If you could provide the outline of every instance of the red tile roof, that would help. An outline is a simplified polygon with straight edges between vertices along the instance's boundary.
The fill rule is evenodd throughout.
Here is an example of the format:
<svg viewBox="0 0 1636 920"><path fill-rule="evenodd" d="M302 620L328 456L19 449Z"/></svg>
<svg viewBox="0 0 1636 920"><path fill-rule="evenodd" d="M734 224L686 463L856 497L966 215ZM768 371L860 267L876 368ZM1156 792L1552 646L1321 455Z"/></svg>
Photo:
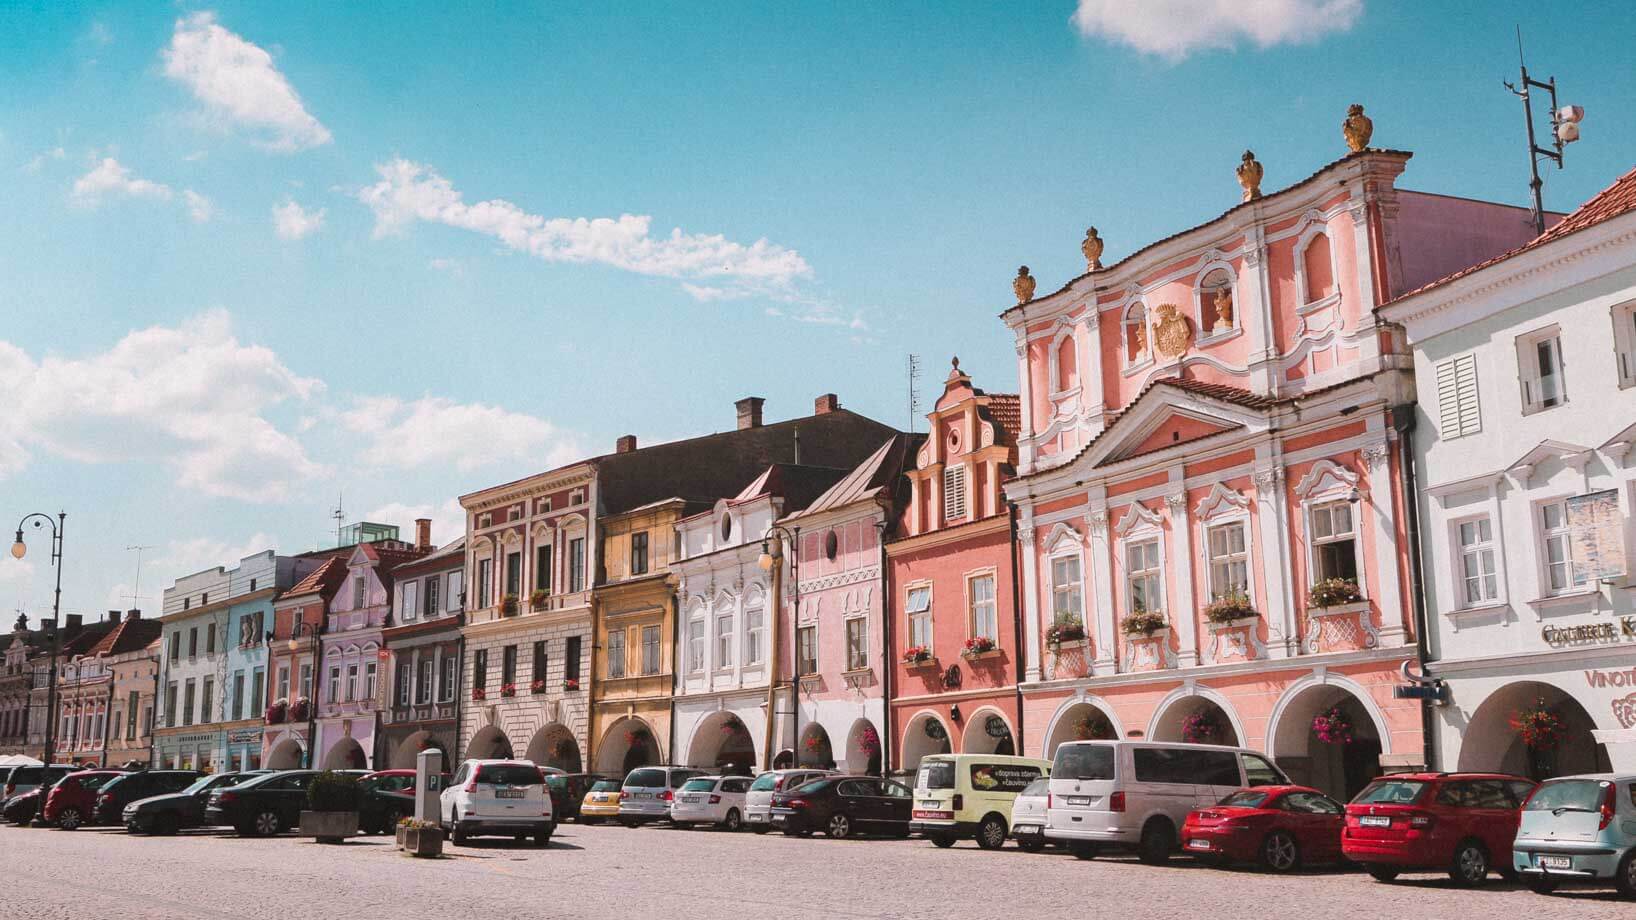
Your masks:
<svg viewBox="0 0 1636 920"><path fill-rule="evenodd" d="M163 624L157 620L127 617L86 653L90 655L116 655L143 649L160 637L163 630Z"/></svg>
<svg viewBox="0 0 1636 920"><path fill-rule="evenodd" d="M346 560L339 556L332 556L284 593L285 597L317 593L328 594L338 586L344 577L347 567Z"/></svg>
<svg viewBox="0 0 1636 920"><path fill-rule="evenodd" d="M990 399L987 408L990 419L997 427L996 438L997 443L1014 446L1021 426L1022 410L1020 403L1020 397L1016 394L998 394L989 394Z"/></svg>

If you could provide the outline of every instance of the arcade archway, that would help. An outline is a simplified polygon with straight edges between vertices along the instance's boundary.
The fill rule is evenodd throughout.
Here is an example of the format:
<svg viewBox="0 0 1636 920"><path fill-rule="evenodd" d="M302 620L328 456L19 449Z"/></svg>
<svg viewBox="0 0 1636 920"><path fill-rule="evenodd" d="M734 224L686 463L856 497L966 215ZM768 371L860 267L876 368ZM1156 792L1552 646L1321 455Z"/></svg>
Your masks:
<svg viewBox="0 0 1636 920"><path fill-rule="evenodd" d="M1501 687L1475 709L1463 735L1458 769L1507 772L1537 779L1584 773L1608 772L1611 768L1606 748L1595 740L1591 732L1597 726L1581 704L1558 687L1535 681L1520 681ZM1530 735L1537 741L1531 747L1525 739L1524 725L1538 726Z"/></svg>

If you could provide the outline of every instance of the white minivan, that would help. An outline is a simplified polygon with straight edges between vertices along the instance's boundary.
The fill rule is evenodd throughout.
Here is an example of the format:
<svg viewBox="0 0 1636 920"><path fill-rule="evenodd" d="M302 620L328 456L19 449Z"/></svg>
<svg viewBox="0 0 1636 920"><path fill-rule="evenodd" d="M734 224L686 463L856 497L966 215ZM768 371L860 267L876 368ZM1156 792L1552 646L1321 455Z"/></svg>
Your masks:
<svg viewBox="0 0 1636 920"><path fill-rule="evenodd" d="M1065 743L1057 748L1051 772L1046 839L1065 843L1079 858L1092 858L1104 847L1135 850L1144 863L1163 863L1176 848L1187 813L1194 808L1213 804L1229 793L1244 787L1289 783L1284 773L1265 755L1251 750L1226 746L1115 740Z"/></svg>

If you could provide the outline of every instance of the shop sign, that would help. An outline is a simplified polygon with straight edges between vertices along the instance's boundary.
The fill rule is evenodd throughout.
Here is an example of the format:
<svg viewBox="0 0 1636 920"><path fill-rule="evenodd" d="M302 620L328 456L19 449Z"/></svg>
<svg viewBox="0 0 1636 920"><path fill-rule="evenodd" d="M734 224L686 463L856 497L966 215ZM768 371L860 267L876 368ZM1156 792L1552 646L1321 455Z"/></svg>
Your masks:
<svg viewBox="0 0 1636 920"><path fill-rule="evenodd" d="M1623 535L1624 521L1620 511L1618 490L1610 489L1567 498L1565 503L1570 535L1571 552L1576 570L1592 580L1613 579L1625 574L1626 564Z"/></svg>
<svg viewBox="0 0 1636 920"><path fill-rule="evenodd" d="M1615 716L1622 728L1627 729L1636 728L1636 692L1622 698L1614 700L1612 704L1612 709Z"/></svg>
<svg viewBox="0 0 1636 920"><path fill-rule="evenodd" d="M258 728L231 729L226 737L229 744L243 744L260 742L263 732Z"/></svg>
<svg viewBox="0 0 1636 920"><path fill-rule="evenodd" d="M1609 644L1636 640L1636 616L1624 616L1612 621L1568 626L1547 626L1542 628L1541 635L1544 641L1552 646L1594 644Z"/></svg>

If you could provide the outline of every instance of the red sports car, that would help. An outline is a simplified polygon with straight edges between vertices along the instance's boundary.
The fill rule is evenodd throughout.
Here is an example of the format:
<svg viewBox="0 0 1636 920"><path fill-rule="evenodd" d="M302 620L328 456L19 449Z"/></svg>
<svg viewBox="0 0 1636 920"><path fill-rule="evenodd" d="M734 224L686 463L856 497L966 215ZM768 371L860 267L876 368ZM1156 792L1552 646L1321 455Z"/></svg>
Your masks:
<svg viewBox="0 0 1636 920"><path fill-rule="evenodd" d="M1188 815L1181 836L1184 851L1202 860L1215 863L1254 862L1273 872L1291 872L1305 863L1334 862L1341 857L1341 836L1345 821L1345 807L1317 790L1302 786L1263 786L1234 792L1213 806L1194 810Z"/></svg>

